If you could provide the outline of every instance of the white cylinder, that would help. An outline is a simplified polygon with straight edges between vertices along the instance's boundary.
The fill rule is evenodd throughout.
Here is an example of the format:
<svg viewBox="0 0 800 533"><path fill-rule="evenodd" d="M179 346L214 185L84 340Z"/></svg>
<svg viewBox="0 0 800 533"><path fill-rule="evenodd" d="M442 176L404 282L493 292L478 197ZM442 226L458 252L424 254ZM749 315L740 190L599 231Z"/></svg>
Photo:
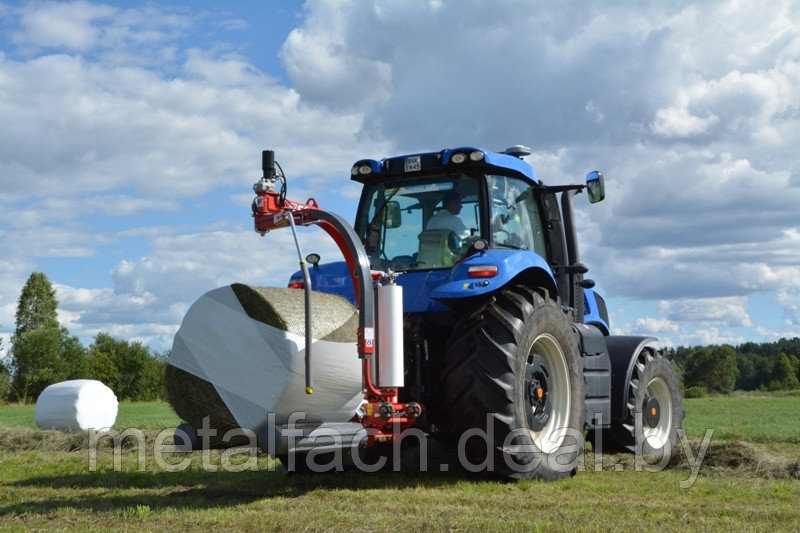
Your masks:
<svg viewBox="0 0 800 533"><path fill-rule="evenodd" d="M377 287L376 331L377 341L377 382L379 388L398 388L404 386L404 368L402 287L393 283Z"/></svg>
<svg viewBox="0 0 800 533"><path fill-rule="evenodd" d="M357 311L350 303L336 296L320 293L312 298L314 338L312 353L312 373L314 380L314 394L305 393L305 352L303 291L268 287L251 287L240 285L238 291L232 286L221 287L205 293L190 307L175 337L169 363L173 366L211 384L240 427L255 430L268 423L270 414L274 414L276 423L283 424L295 413L302 413L302 422L345 422L353 417L362 400L362 363L356 351Z"/></svg>
<svg viewBox="0 0 800 533"><path fill-rule="evenodd" d="M37 399L34 416L35 422L40 429L54 429L68 432L72 431L101 430L108 430L114 425L118 411L118 401L113 391L100 381L82 379L56 383L46 387Z"/></svg>

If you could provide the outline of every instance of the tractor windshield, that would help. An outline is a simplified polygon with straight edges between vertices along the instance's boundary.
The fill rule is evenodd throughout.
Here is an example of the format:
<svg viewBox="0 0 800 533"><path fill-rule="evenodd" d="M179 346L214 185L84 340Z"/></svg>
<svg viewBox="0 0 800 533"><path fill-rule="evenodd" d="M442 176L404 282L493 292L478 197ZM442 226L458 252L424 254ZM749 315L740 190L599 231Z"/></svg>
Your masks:
<svg viewBox="0 0 800 533"><path fill-rule="evenodd" d="M448 174L413 178L405 178L401 181L384 181L365 185L356 224L356 229L369 256L372 268L382 270L407 271L450 267L463 257L473 236L481 235L478 179L466 174Z"/></svg>

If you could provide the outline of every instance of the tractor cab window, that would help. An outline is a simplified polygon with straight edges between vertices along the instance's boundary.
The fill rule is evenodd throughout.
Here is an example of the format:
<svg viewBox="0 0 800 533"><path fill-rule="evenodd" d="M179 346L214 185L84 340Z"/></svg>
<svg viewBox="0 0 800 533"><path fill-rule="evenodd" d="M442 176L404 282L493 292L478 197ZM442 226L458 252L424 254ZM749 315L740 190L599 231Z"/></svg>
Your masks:
<svg viewBox="0 0 800 533"><path fill-rule="evenodd" d="M465 174L448 174L387 181L366 185L357 217L356 229L367 251L373 269L403 271L450 267L464 255L472 235L480 235L479 194L478 180Z"/></svg>
<svg viewBox="0 0 800 533"><path fill-rule="evenodd" d="M491 242L493 247L534 251L543 257L547 257L544 230L534 189L527 183L519 179L503 176L487 176L491 210L490 215Z"/></svg>

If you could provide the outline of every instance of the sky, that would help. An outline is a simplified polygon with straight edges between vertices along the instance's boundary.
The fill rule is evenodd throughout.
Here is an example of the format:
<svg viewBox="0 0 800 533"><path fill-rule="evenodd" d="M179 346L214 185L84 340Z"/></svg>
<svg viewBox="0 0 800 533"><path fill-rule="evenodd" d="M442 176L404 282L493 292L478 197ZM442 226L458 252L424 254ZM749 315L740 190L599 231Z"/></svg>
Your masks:
<svg viewBox="0 0 800 533"><path fill-rule="evenodd" d="M470 145L499 151L519 143L533 148L528 160L547 184L580 183L588 171L600 169L606 177L607 200L594 206L576 200L581 257L608 303L613 333L655 335L664 346L773 341L800 333L800 2L462 1L321 0L317 1L0 2L0 332L8 349L19 292L32 271L45 271L57 291L60 322L87 344L99 332L144 342L155 350L167 350L189 305L207 290L234 282L283 286L298 264L289 230L260 236L253 232L250 207L263 149L273 149L288 178L288 198L302 201L313 196L322 207L353 221L359 190L348 171L355 160ZM326 262L340 256L320 229L303 229L300 236L304 253L318 251Z"/></svg>

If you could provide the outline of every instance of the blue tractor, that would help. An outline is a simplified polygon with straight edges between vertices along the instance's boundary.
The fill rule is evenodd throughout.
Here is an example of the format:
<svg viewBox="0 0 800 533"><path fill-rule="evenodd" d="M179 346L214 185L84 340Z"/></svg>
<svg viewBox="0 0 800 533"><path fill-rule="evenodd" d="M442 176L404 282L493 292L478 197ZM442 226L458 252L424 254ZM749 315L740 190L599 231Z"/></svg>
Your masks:
<svg viewBox="0 0 800 533"><path fill-rule="evenodd" d="M356 162L350 178L363 186L353 229L336 219L337 231L354 251L348 262L320 263L316 253L307 258L312 266L292 276L288 286L338 294L358 305L366 321L374 320L378 349L372 367L365 371L367 403L372 391L376 409L387 419L400 410L407 424L458 448L469 463L503 478L557 479L574 472L587 440L603 450L668 455L678 442L684 415L679 380L671 363L658 351L654 337L613 336L606 305L580 261L572 198L585 190L591 204L605 197L603 174L590 171L583 185L545 186L523 157L531 152L519 145L501 153L470 147ZM401 304L394 301L395 311L375 298L370 287L402 287ZM402 336L400 354L391 338L381 344L380 336ZM395 322L382 327L381 315ZM372 358L371 350L364 349L361 357Z"/></svg>

